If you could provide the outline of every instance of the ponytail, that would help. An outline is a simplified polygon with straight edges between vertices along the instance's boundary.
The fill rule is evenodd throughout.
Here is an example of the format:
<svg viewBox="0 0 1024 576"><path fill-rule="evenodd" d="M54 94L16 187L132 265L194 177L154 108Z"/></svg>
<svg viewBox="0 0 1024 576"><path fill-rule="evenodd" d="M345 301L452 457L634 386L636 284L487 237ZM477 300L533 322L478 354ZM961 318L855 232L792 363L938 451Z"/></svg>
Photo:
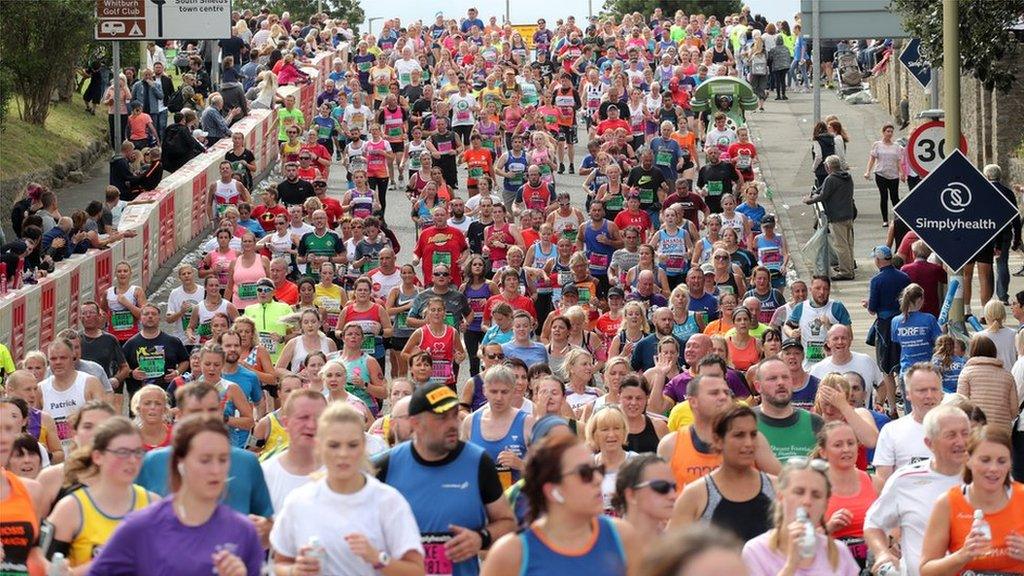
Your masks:
<svg viewBox="0 0 1024 576"><path fill-rule="evenodd" d="M903 289L900 295L900 311L903 316L904 321L908 320L910 312L912 312L913 304L924 297L924 293L923 289L919 284L911 283Z"/></svg>

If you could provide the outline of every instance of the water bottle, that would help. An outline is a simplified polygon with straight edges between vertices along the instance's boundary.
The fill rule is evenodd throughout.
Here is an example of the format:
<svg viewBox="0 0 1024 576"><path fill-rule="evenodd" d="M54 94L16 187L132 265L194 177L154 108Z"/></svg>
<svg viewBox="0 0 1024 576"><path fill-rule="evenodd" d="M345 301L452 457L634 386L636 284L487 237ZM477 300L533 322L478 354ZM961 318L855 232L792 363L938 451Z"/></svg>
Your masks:
<svg viewBox="0 0 1024 576"><path fill-rule="evenodd" d="M810 520L806 511L803 507L799 507L796 512L796 519L804 525L804 531L799 544L799 549L801 557L806 558L811 558L815 555L816 549L816 536L814 526Z"/></svg>
<svg viewBox="0 0 1024 576"><path fill-rule="evenodd" d="M985 520L983 511L977 508L974 512L974 519L972 524L971 533L976 533L981 535L986 539L990 541L992 540L992 532L989 523Z"/></svg>
<svg viewBox="0 0 1024 576"><path fill-rule="evenodd" d="M878 576L902 576L902 572L899 567L895 565L891 562L887 562L880 567L878 572Z"/></svg>
<svg viewBox="0 0 1024 576"><path fill-rule="evenodd" d="M64 554L60 552L55 552L52 558L49 569L47 572L47 576L66 576L69 574L68 565L66 560Z"/></svg>
<svg viewBox="0 0 1024 576"><path fill-rule="evenodd" d="M306 557L315 558L319 561L320 573L324 573L326 557L326 552L318 537L314 535L309 540L307 543L309 550L304 554Z"/></svg>

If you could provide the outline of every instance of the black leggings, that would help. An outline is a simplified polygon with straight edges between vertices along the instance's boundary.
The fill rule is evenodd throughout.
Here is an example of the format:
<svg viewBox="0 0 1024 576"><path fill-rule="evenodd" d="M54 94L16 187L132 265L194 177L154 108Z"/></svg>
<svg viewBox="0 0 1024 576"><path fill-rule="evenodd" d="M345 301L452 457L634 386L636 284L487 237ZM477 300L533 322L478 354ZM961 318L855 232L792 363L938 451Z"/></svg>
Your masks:
<svg viewBox="0 0 1024 576"><path fill-rule="evenodd" d="M774 80L774 85L776 92L776 98L782 98L786 97L786 79L788 72L788 68L783 70L779 70L773 71L771 76Z"/></svg>
<svg viewBox="0 0 1024 576"><path fill-rule="evenodd" d="M379 200L381 208L380 213L381 222L383 223L386 212L386 198L389 182L389 178L370 177L368 180L368 184L370 188L376 190Z"/></svg>
<svg viewBox="0 0 1024 576"><path fill-rule="evenodd" d="M465 345L470 367L470 376L476 376L480 371L480 365L481 361L478 355L479 348L484 336L485 332L481 331L466 330L463 335Z"/></svg>
<svg viewBox="0 0 1024 576"><path fill-rule="evenodd" d="M894 206L899 202L899 179L888 179L876 173L875 179L880 195L880 213L884 223L889 223L889 202Z"/></svg>

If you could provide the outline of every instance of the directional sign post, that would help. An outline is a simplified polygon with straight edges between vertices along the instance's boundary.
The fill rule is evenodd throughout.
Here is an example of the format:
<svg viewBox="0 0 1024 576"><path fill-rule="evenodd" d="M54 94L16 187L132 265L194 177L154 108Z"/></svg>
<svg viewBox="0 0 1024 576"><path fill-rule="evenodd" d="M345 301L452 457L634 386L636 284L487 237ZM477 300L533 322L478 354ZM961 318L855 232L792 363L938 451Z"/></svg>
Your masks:
<svg viewBox="0 0 1024 576"><path fill-rule="evenodd" d="M899 58L907 70L919 83L923 88L927 88L932 79L931 63L920 55L920 42L917 38L913 38L907 44L904 49L900 54Z"/></svg>
<svg viewBox="0 0 1024 576"><path fill-rule="evenodd" d="M97 0L96 12L97 20L95 38L99 40L178 40L182 39L199 40L229 39L231 26L231 0Z"/></svg>
<svg viewBox="0 0 1024 576"><path fill-rule="evenodd" d="M954 271L959 271L968 263L1008 225L1018 213L1017 207L989 182L959 150L955 150L906 197L894 208L894 212Z"/></svg>

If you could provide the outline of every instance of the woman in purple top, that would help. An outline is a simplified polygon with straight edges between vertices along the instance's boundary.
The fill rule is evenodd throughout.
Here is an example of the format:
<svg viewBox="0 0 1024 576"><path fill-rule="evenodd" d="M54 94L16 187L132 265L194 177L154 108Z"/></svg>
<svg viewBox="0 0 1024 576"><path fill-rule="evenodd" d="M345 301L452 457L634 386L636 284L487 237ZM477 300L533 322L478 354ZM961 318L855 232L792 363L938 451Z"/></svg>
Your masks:
<svg viewBox="0 0 1024 576"><path fill-rule="evenodd" d="M193 574L217 574L221 576L256 576L260 574L263 552L254 524L219 500L226 487L230 461L230 446L227 428L219 417L193 416L175 426L170 459L170 497L130 515L119 526L91 566L92 574L150 576Z"/></svg>

